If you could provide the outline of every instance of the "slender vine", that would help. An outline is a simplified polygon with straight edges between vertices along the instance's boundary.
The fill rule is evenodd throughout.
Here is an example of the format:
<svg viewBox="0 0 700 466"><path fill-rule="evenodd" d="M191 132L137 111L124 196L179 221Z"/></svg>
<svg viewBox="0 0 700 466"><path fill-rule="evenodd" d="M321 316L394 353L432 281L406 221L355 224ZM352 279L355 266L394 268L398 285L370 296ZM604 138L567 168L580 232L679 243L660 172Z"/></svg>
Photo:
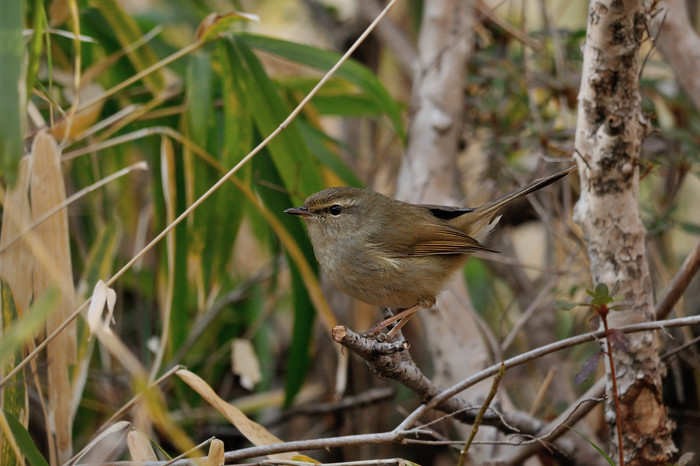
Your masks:
<svg viewBox="0 0 700 466"><path fill-rule="evenodd" d="M621 407L618 392L617 380L614 360L612 350L613 344L624 351L628 350L627 338L625 334L616 329L609 329L607 318L610 312L624 309L624 305L620 304L610 306L613 302L621 300L621 297L613 297L619 288L619 283L615 284L612 290L608 289L607 285L601 283L596 286L594 291L586 290L590 298L585 302L572 303L563 301L556 301L555 307L565 310L570 310L577 306L589 307L593 312L592 317L600 319L604 329L606 349L595 354L583 363L581 370L576 375L574 381L578 384L582 382L596 370L599 358L603 353L608 357L612 387L612 396L614 403L616 417L615 421L617 433L619 461L619 466L624 466L624 456L622 432Z"/></svg>

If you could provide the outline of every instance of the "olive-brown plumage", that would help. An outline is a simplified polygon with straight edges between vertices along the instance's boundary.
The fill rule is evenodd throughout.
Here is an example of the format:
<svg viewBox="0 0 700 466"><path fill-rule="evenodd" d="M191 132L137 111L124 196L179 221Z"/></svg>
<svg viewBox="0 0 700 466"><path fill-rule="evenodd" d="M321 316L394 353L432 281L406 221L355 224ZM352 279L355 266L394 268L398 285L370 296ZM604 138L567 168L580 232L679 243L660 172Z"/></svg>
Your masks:
<svg viewBox="0 0 700 466"><path fill-rule="evenodd" d="M556 174L540 179L480 207L466 208L412 204L396 200L370 190L347 187L330 188L309 196L302 207L286 209L286 213L300 216L305 220L316 257L328 278L344 292L364 302L390 308L432 307L450 275L462 265L470 253L477 251L493 251L479 242L498 223L498 212L506 205L516 199L551 184L572 171L572 167Z"/></svg>

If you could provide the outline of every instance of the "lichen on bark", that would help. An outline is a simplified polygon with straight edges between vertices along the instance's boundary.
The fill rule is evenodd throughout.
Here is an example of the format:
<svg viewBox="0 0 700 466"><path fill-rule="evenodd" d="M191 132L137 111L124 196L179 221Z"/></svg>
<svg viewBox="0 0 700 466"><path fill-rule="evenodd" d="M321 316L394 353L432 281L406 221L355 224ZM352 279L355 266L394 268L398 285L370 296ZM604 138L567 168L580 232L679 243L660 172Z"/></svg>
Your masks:
<svg viewBox="0 0 700 466"><path fill-rule="evenodd" d="M626 324L647 321L653 319L653 297L644 241L646 233L641 221L638 203L639 173L638 161L642 142L649 131L648 119L641 113L641 98L639 90L640 44L644 37L646 14L642 0L592 0L590 6L579 102L579 109L575 143L581 182L581 197L576 207L574 218L582 227L587 245L594 285L604 283L610 287L619 282L619 292L624 298L624 309L610 314L608 321L611 328ZM665 370L659 358L657 337L653 332L631 336L628 349L613 349L617 376L618 394L622 403L623 449L626 464L657 464L672 460L676 452L671 436L674 424L668 418L661 394L661 382ZM608 367L608 401L606 407L606 419L611 425L611 457L618 457L615 423L616 418L611 390L610 372Z"/></svg>

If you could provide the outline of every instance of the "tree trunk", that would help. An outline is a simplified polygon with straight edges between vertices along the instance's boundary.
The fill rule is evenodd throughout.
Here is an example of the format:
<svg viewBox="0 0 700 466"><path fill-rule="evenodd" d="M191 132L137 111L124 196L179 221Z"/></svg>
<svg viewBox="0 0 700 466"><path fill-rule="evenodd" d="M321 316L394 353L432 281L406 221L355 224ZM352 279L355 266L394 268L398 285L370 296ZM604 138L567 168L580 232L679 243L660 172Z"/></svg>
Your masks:
<svg viewBox="0 0 700 466"><path fill-rule="evenodd" d="M653 319L653 302L651 281L645 254L645 230L641 222L638 204L639 167L637 162L642 142L649 130L648 122L641 112L638 78L640 70L639 48L645 32L648 18L641 0L591 0L590 5L579 101L575 148L581 182L581 196L575 210L574 219L581 225L587 243L594 285L604 283L611 289L619 282L619 295L624 295L624 310L608 314L610 328ZM654 332L630 335L628 349L613 349L621 411L624 463L634 465L661 464L672 459L677 450L671 438L674 423L669 420L662 400L661 379L665 370L658 357L658 341ZM618 444L610 372L608 367L606 417L611 431L611 457L618 459Z"/></svg>

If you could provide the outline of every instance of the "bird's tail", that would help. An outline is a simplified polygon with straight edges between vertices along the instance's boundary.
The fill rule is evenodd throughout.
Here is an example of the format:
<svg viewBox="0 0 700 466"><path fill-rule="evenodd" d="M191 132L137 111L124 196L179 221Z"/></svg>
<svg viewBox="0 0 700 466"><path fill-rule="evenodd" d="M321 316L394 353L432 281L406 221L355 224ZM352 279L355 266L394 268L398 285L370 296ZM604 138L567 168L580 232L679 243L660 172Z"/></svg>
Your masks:
<svg viewBox="0 0 700 466"><path fill-rule="evenodd" d="M473 213L464 216L466 221L470 216L467 234L478 240L480 240L490 233L499 221L500 217L498 214L503 207L515 200L547 186L555 182L564 177L576 169L575 165L552 175L537 179L527 185L510 192L488 203L474 209ZM459 227L457 218L455 226Z"/></svg>

